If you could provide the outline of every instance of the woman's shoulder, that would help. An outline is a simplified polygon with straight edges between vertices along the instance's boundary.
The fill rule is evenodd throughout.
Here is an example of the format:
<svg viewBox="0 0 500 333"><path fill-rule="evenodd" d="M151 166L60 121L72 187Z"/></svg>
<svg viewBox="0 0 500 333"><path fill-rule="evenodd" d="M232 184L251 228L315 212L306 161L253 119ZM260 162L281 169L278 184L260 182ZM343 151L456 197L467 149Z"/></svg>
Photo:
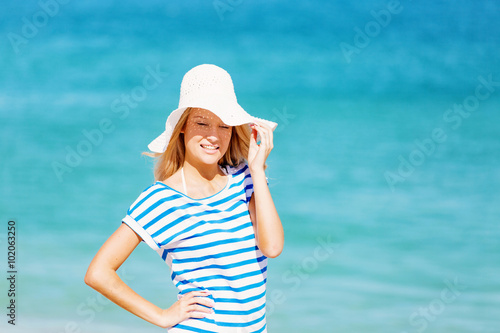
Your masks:
<svg viewBox="0 0 500 333"><path fill-rule="evenodd" d="M180 172L178 171L176 172L165 179L156 181L152 186L157 186L161 187L166 185L168 187L176 190L181 188L182 186L182 182L180 174Z"/></svg>
<svg viewBox="0 0 500 333"><path fill-rule="evenodd" d="M129 209L128 213L130 214L140 207L144 208L160 200L163 200L168 197L172 196L172 191L165 185L160 182L156 181L154 183L150 184L145 188L139 194L132 203Z"/></svg>
<svg viewBox="0 0 500 333"><path fill-rule="evenodd" d="M179 188L180 181L181 181L177 174L174 174L167 178L162 180L155 180L146 187L141 193L140 197L149 196L159 197L169 196Z"/></svg>
<svg viewBox="0 0 500 333"><path fill-rule="evenodd" d="M170 186L160 181L154 181L154 182L148 185L141 193L139 197L165 195L165 190L171 189L170 188Z"/></svg>

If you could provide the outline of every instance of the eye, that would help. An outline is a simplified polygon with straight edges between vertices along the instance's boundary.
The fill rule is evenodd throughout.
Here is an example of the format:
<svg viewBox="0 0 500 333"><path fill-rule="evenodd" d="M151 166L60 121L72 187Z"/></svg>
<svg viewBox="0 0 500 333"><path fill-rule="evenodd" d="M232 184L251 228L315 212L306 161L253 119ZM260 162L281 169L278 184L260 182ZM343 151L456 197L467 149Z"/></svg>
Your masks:
<svg viewBox="0 0 500 333"><path fill-rule="evenodd" d="M227 129L231 128L230 127L225 125L221 125L220 128Z"/></svg>
<svg viewBox="0 0 500 333"><path fill-rule="evenodd" d="M207 126L207 124L202 122L197 122L198 125L203 126Z"/></svg>

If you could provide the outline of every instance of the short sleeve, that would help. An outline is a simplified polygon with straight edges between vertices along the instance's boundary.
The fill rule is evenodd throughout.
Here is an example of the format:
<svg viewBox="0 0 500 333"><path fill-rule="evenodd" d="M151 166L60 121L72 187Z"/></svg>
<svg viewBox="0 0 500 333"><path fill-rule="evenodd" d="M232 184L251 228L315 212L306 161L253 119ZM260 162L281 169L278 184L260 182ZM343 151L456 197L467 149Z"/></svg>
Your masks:
<svg viewBox="0 0 500 333"><path fill-rule="evenodd" d="M246 196L246 202L249 203L252 195L254 193L254 189L253 182L249 168L247 164L245 162L244 171L245 178L244 180L244 184ZM266 181L267 185L269 185L269 181L267 177L266 176Z"/></svg>
<svg viewBox="0 0 500 333"><path fill-rule="evenodd" d="M246 196L246 200L247 204L249 203L252 195L254 191L253 184L253 182L250 171L247 164L245 164L244 169L244 187Z"/></svg>
<svg viewBox="0 0 500 333"><path fill-rule="evenodd" d="M129 208L126 215L122 220L122 221L141 237L144 242L154 250L160 250L160 245L156 242L151 234L151 228L156 220L157 222L160 212L154 207L158 205L158 190L153 186L151 186L139 195L139 196Z"/></svg>

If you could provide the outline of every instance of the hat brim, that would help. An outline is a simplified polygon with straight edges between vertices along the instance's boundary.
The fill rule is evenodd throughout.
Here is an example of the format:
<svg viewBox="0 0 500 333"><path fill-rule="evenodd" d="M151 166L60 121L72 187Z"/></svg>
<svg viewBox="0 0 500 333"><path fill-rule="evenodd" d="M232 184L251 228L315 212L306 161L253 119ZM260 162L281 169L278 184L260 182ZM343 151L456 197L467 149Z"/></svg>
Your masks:
<svg viewBox="0 0 500 333"><path fill-rule="evenodd" d="M165 131L156 138L148 145L148 149L153 152L158 153L163 153L166 149L170 138L174 129L180 118L184 112L188 107L180 107L171 112L166 122L165 127Z"/></svg>

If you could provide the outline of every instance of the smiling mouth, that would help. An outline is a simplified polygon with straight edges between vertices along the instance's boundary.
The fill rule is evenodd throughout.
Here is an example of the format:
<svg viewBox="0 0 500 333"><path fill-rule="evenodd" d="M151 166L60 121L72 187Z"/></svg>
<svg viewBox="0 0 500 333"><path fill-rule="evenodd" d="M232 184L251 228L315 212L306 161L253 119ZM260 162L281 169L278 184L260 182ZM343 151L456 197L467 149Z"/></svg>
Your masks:
<svg viewBox="0 0 500 333"><path fill-rule="evenodd" d="M205 145L201 144L200 146L205 149L211 150L215 150L219 149L219 147L214 145Z"/></svg>

